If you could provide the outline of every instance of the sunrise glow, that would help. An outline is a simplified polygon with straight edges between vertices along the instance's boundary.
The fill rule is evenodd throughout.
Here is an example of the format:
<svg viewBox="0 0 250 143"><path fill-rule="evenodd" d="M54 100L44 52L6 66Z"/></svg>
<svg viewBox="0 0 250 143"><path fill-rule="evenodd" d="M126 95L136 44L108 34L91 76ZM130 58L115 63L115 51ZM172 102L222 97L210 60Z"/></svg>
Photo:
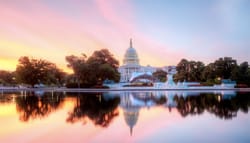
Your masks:
<svg viewBox="0 0 250 143"><path fill-rule="evenodd" d="M143 1L115 0L106 1L102 0L72 1L63 0L58 3L51 1L34 1L27 0L23 1L0 1L0 15L1 19L0 28L0 69L9 70L15 70L16 65L20 56L27 56L45 59L55 63L61 68L67 70L66 65L65 56L73 54L78 55L82 53L89 55L95 50L105 48L109 49L120 62L122 64L123 55L128 47L129 38L134 38L134 47L137 49L142 65L152 65L156 66L175 65L183 58L200 60L206 63L212 62L219 57L227 56L231 56L240 61L250 61L249 56L250 32L248 27L250 22L248 17L249 11L247 7L249 1L240 0L220 1L198 2L183 4L177 9L178 2ZM200 54L201 50L203 54Z"/></svg>

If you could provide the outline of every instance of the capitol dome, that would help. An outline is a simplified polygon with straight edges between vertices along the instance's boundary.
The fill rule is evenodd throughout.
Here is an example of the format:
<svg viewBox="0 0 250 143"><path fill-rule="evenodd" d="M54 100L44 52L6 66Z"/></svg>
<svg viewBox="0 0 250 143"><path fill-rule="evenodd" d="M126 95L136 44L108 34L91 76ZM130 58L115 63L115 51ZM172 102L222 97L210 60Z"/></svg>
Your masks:
<svg viewBox="0 0 250 143"><path fill-rule="evenodd" d="M127 50L125 54L124 59L123 61L124 65L139 65L139 59L136 51L133 47L132 43L132 39L130 39L130 46Z"/></svg>

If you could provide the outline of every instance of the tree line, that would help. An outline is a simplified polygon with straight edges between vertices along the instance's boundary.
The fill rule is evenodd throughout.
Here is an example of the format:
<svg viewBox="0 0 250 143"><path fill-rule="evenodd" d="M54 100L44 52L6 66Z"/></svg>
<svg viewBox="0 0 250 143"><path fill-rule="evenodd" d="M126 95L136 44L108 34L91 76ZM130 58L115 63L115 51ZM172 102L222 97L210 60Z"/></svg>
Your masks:
<svg viewBox="0 0 250 143"><path fill-rule="evenodd" d="M188 61L187 59L183 59L178 63L176 68L177 72L174 76L175 81L182 81L186 80L187 81L202 82L202 83L207 85L220 84L223 79L228 79L235 80L239 86L250 86L250 70L248 62L242 62L241 64L237 64L237 60L234 59L230 57L223 57L225 58L220 58L211 63L207 65L200 61Z"/></svg>
<svg viewBox="0 0 250 143"><path fill-rule="evenodd" d="M120 75L118 71L119 63L117 59L115 59L113 55L106 49L96 50L89 58L84 53L80 56L71 55L64 57L68 64L66 65L73 70L73 74L68 74L61 69L57 67L57 65L49 61L41 59L36 59L25 56L19 58L17 66L15 72L3 71L5 70L0 71L0 85L8 86L20 84L33 87L36 87L36 85L58 86L77 87L101 87L104 80L108 79L113 81L118 82L120 78Z"/></svg>
<svg viewBox="0 0 250 143"><path fill-rule="evenodd" d="M65 59L67 63L67 66L73 70L73 74L69 74L65 72L61 69L57 67L57 65L49 61L41 59L36 59L25 56L19 58L18 63L16 70L12 72L1 70L0 73L0 84L5 86L25 84L33 87L40 84L51 86L64 86L73 88L76 87L102 87L102 83L106 80L117 82L120 80L120 74L118 71L119 63L110 52L106 49L102 49L100 50L94 51L92 55L88 58L84 53L79 56L73 55L66 56ZM174 75L174 79L176 82L181 81L189 81L200 82L205 85L211 85L220 83L222 79L231 79L236 81L238 85L245 86L250 86L250 70L248 62L244 62L238 65L236 60L230 57L223 57L225 58L220 58L211 63L207 65L200 61L195 61L191 60L183 59L178 63L176 69L178 73ZM166 79L167 72L158 70L152 74L159 81L163 82L167 80Z"/></svg>

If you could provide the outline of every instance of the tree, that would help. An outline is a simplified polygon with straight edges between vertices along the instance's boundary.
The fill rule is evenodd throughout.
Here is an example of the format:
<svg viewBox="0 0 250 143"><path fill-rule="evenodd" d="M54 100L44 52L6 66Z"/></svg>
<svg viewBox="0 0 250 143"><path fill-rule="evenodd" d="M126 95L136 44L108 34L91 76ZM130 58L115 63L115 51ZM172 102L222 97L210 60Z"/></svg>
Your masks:
<svg viewBox="0 0 250 143"><path fill-rule="evenodd" d="M188 61L189 60L183 59L177 64L176 71L177 69L177 74L174 76L175 80L179 81L183 81L187 79L188 75L188 66L189 68L188 64L189 66Z"/></svg>
<svg viewBox="0 0 250 143"><path fill-rule="evenodd" d="M215 69L214 63L211 63L207 65L204 69L201 75L202 79L202 81L206 82L203 84L207 85L211 85L210 86L215 84L219 84L221 82L217 79L219 78L216 78Z"/></svg>
<svg viewBox="0 0 250 143"><path fill-rule="evenodd" d="M204 63L203 63L199 61L195 62L196 61L190 61L189 64L188 79L190 81L200 81L202 80L202 76L201 76L203 71L205 68L205 67Z"/></svg>
<svg viewBox="0 0 250 143"><path fill-rule="evenodd" d="M201 75L204 69L205 69L205 64L200 61L189 61L185 59L182 59L178 64L176 68L177 72L177 74L175 76L175 80L180 81L185 81L183 80L192 81L200 81L202 80L202 76Z"/></svg>
<svg viewBox="0 0 250 143"><path fill-rule="evenodd" d="M96 51L92 54L87 61L87 63L90 63L88 64L92 63L92 64L94 63L99 65L106 64L107 64L116 69L119 67L119 63L109 51L108 49L102 49L98 51Z"/></svg>
<svg viewBox="0 0 250 143"><path fill-rule="evenodd" d="M234 80L236 80L238 84L245 84L250 85L250 77L249 66L248 62L244 62L242 63L238 66L233 69L232 72L231 78Z"/></svg>
<svg viewBox="0 0 250 143"><path fill-rule="evenodd" d="M15 77L14 72L4 71L6 70L0 70L0 84L6 85L9 84L14 84L15 82Z"/></svg>
<svg viewBox="0 0 250 143"><path fill-rule="evenodd" d="M238 62L230 57L223 57L225 58L220 58L214 62L207 65L204 69L202 73L202 80L208 82L206 83L212 84L216 83L217 84L221 83L221 79L231 79L235 80L238 78L239 74L237 63Z"/></svg>
<svg viewBox="0 0 250 143"><path fill-rule="evenodd" d="M166 82L166 80L167 72L166 72L162 70L157 70L157 71L153 73L154 78L155 78L161 82Z"/></svg>
<svg viewBox="0 0 250 143"><path fill-rule="evenodd" d="M59 69L55 66L54 66L49 69L47 77L47 81L44 83L51 84L56 84L58 86L63 86L63 84L64 84L66 80L66 76L67 74L60 69Z"/></svg>
<svg viewBox="0 0 250 143"><path fill-rule="evenodd" d="M223 57L225 58L220 58L214 62L215 70L216 77L222 78L223 79L227 79L231 78L233 69L237 67L237 61L233 59L230 57Z"/></svg>
<svg viewBox="0 0 250 143"><path fill-rule="evenodd" d="M35 84L43 83L44 84L56 84L58 81L60 76L60 80L61 79L64 73L53 63L49 62L45 60L39 59L35 59L27 57L21 57L19 60L19 64L17 65L16 72L17 80L19 83L30 84L33 88Z"/></svg>
<svg viewBox="0 0 250 143"><path fill-rule="evenodd" d="M89 78L89 83L92 85L100 85L102 84L104 80L108 79L109 80L113 80L116 82L118 82L120 78L120 75L118 71L119 63L107 49L102 49L99 51L95 51L92 55L87 61L87 63L89 67L89 72L93 75L90 80Z"/></svg>
<svg viewBox="0 0 250 143"><path fill-rule="evenodd" d="M78 87L82 86L87 87L92 87L96 85L100 86L103 82L105 79L112 80L118 82L120 78L120 75L118 71L119 63L107 49L102 49L98 51L95 51L88 59L83 53L83 56L79 57L73 55L69 56L66 57L66 61L69 62L68 67L72 68L74 72L74 76L72 76L72 77L77 79ZM75 81L73 80L72 80L70 81Z"/></svg>
<svg viewBox="0 0 250 143"><path fill-rule="evenodd" d="M76 79L76 81L79 89L81 83L83 83L83 79L87 76L86 72L87 68L86 61L87 56L84 54L82 54L82 55L78 57L73 55L67 56L65 57L67 58L65 58L68 63L68 65L67 66L72 69L73 69L74 74L74 78Z"/></svg>

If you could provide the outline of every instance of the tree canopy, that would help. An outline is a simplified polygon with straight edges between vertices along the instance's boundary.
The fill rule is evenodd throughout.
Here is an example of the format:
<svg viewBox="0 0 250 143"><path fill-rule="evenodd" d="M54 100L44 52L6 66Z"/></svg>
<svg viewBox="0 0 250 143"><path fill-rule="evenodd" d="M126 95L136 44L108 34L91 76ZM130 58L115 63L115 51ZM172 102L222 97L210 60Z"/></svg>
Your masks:
<svg viewBox="0 0 250 143"><path fill-rule="evenodd" d="M154 78L161 82L166 82L167 79L166 78L167 74L168 73L162 70L157 70L157 71L153 73Z"/></svg>
<svg viewBox="0 0 250 143"><path fill-rule="evenodd" d="M112 81L118 82L120 78L120 75L118 71L119 63L107 49L102 49L98 51L96 51L88 58L83 54L84 55L78 57L73 55L69 56L66 56L66 60L68 63L68 67L72 68L74 73L75 80L72 79L71 82L75 82L76 81L78 85L78 87L89 87L98 86L102 85L103 81L107 79L110 80L114 80Z"/></svg>
<svg viewBox="0 0 250 143"><path fill-rule="evenodd" d="M19 62L16 68L16 72L17 80L19 83L30 84L33 88L35 84L41 84L39 83L46 84L57 84L62 82L63 78L63 77L65 73L60 70L55 64L45 60L39 59L35 59L31 58L24 56L26 57L21 57L19 60Z"/></svg>
<svg viewBox="0 0 250 143"><path fill-rule="evenodd" d="M84 54L82 54L82 55L78 57L74 55L66 56L66 58L65 58L68 63L67 66L73 70L74 74L70 76L69 75L69 79L68 83L77 83L77 86L80 87L80 84L85 82L84 79L87 75L87 67L86 60L87 56Z"/></svg>
<svg viewBox="0 0 250 143"><path fill-rule="evenodd" d="M176 81L183 81L185 80L190 81L205 82L208 84L216 84L220 83L222 79L230 79L234 80L239 84L244 84L249 86L250 84L250 69L248 63L249 62L244 62L239 65L238 65L236 60L230 57L223 57L225 58L220 58L209 64L205 66L202 62L198 61L198 62L193 61L189 61L185 59L182 59L177 65L176 70L177 68L177 73L174 77Z"/></svg>
<svg viewBox="0 0 250 143"><path fill-rule="evenodd" d="M2 70L0 70L0 84L4 85L13 84L15 83L15 73L13 72Z"/></svg>
<svg viewBox="0 0 250 143"><path fill-rule="evenodd" d="M175 80L178 81L185 81L183 80L192 81L201 81L202 79L201 75L205 67L204 63L203 63L200 61L189 61L185 59L182 59L178 64L176 68L177 72L177 74L175 76Z"/></svg>

